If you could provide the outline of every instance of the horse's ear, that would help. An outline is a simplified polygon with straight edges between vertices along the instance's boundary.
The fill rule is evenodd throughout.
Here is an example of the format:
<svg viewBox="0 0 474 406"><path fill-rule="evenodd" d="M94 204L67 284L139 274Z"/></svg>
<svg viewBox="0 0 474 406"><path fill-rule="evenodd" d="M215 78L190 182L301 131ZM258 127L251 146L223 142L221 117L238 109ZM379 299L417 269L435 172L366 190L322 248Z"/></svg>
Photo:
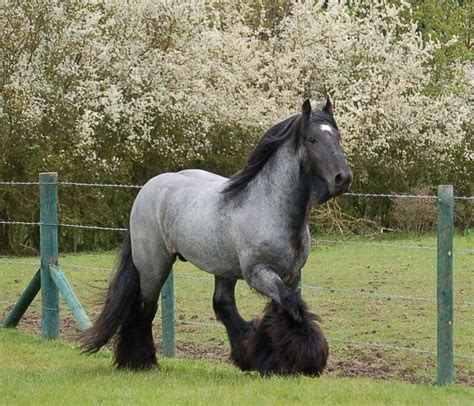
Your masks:
<svg viewBox="0 0 474 406"><path fill-rule="evenodd" d="M302 123L304 127L309 121L311 115L312 109L309 99L306 99L303 104L302 107Z"/></svg>
<svg viewBox="0 0 474 406"><path fill-rule="evenodd" d="M324 104L323 111L330 114L331 115L333 115L333 105L331 101L329 96L327 96L325 106Z"/></svg>

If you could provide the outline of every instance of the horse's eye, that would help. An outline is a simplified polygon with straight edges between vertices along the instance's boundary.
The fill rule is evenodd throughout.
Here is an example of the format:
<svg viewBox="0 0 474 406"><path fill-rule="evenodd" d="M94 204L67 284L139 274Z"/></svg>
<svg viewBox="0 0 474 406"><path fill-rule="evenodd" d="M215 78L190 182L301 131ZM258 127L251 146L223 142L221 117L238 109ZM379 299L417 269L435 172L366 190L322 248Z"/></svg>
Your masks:
<svg viewBox="0 0 474 406"><path fill-rule="evenodd" d="M316 143L316 138L314 137L309 137L308 140L308 142L313 143L313 144Z"/></svg>

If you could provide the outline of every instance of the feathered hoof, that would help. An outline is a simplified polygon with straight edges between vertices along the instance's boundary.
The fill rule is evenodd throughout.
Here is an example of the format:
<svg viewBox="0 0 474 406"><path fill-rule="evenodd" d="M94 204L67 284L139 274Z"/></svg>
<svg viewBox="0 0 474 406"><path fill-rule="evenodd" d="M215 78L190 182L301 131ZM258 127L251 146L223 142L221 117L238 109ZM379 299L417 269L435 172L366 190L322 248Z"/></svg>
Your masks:
<svg viewBox="0 0 474 406"><path fill-rule="evenodd" d="M262 375L299 375L320 376L326 366L329 353L328 343L316 320L319 320L317 316L309 312L306 305L301 299L300 307L302 311L300 319L296 321L280 306L273 302L266 307L264 317L252 320L251 327L238 338L232 350L231 356L235 364L244 371L256 370Z"/></svg>

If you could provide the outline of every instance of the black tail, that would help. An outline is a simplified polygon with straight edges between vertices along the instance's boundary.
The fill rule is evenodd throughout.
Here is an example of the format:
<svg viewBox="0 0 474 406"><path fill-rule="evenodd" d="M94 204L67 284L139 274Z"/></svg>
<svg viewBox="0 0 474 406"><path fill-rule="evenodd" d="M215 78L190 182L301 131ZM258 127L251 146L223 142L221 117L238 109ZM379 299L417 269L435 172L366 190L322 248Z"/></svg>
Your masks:
<svg viewBox="0 0 474 406"><path fill-rule="evenodd" d="M158 304L145 305L141 299L139 275L132 259L131 236L127 234L124 240L120 257L120 263L108 289L103 309L92 327L85 332L82 338L82 351L89 354L97 352L115 336L115 363L119 368L140 369L148 369L157 363L152 333L152 323Z"/></svg>

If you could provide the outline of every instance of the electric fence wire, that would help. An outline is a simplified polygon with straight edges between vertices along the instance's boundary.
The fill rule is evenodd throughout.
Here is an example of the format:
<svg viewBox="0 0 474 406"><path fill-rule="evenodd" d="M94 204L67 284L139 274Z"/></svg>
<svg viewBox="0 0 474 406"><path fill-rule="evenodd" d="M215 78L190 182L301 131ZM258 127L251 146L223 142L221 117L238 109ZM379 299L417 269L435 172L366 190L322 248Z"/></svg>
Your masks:
<svg viewBox="0 0 474 406"><path fill-rule="evenodd" d="M128 184L118 184L104 183L88 182L66 181L60 181L56 183L52 182L18 181L0 181L0 185L12 185L10 186L18 185L29 186L45 184L46 185L55 185L72 186L87 187L110 188L133 189L141 189L144 185ZM408 194L386 193L367 193L349 192L342 195L345 196L372 198L396 198L419 199L429 199L436 200L439 198L434 195L414 195ZM454 200L474 200L474 196L454 196Z"/></svg>

